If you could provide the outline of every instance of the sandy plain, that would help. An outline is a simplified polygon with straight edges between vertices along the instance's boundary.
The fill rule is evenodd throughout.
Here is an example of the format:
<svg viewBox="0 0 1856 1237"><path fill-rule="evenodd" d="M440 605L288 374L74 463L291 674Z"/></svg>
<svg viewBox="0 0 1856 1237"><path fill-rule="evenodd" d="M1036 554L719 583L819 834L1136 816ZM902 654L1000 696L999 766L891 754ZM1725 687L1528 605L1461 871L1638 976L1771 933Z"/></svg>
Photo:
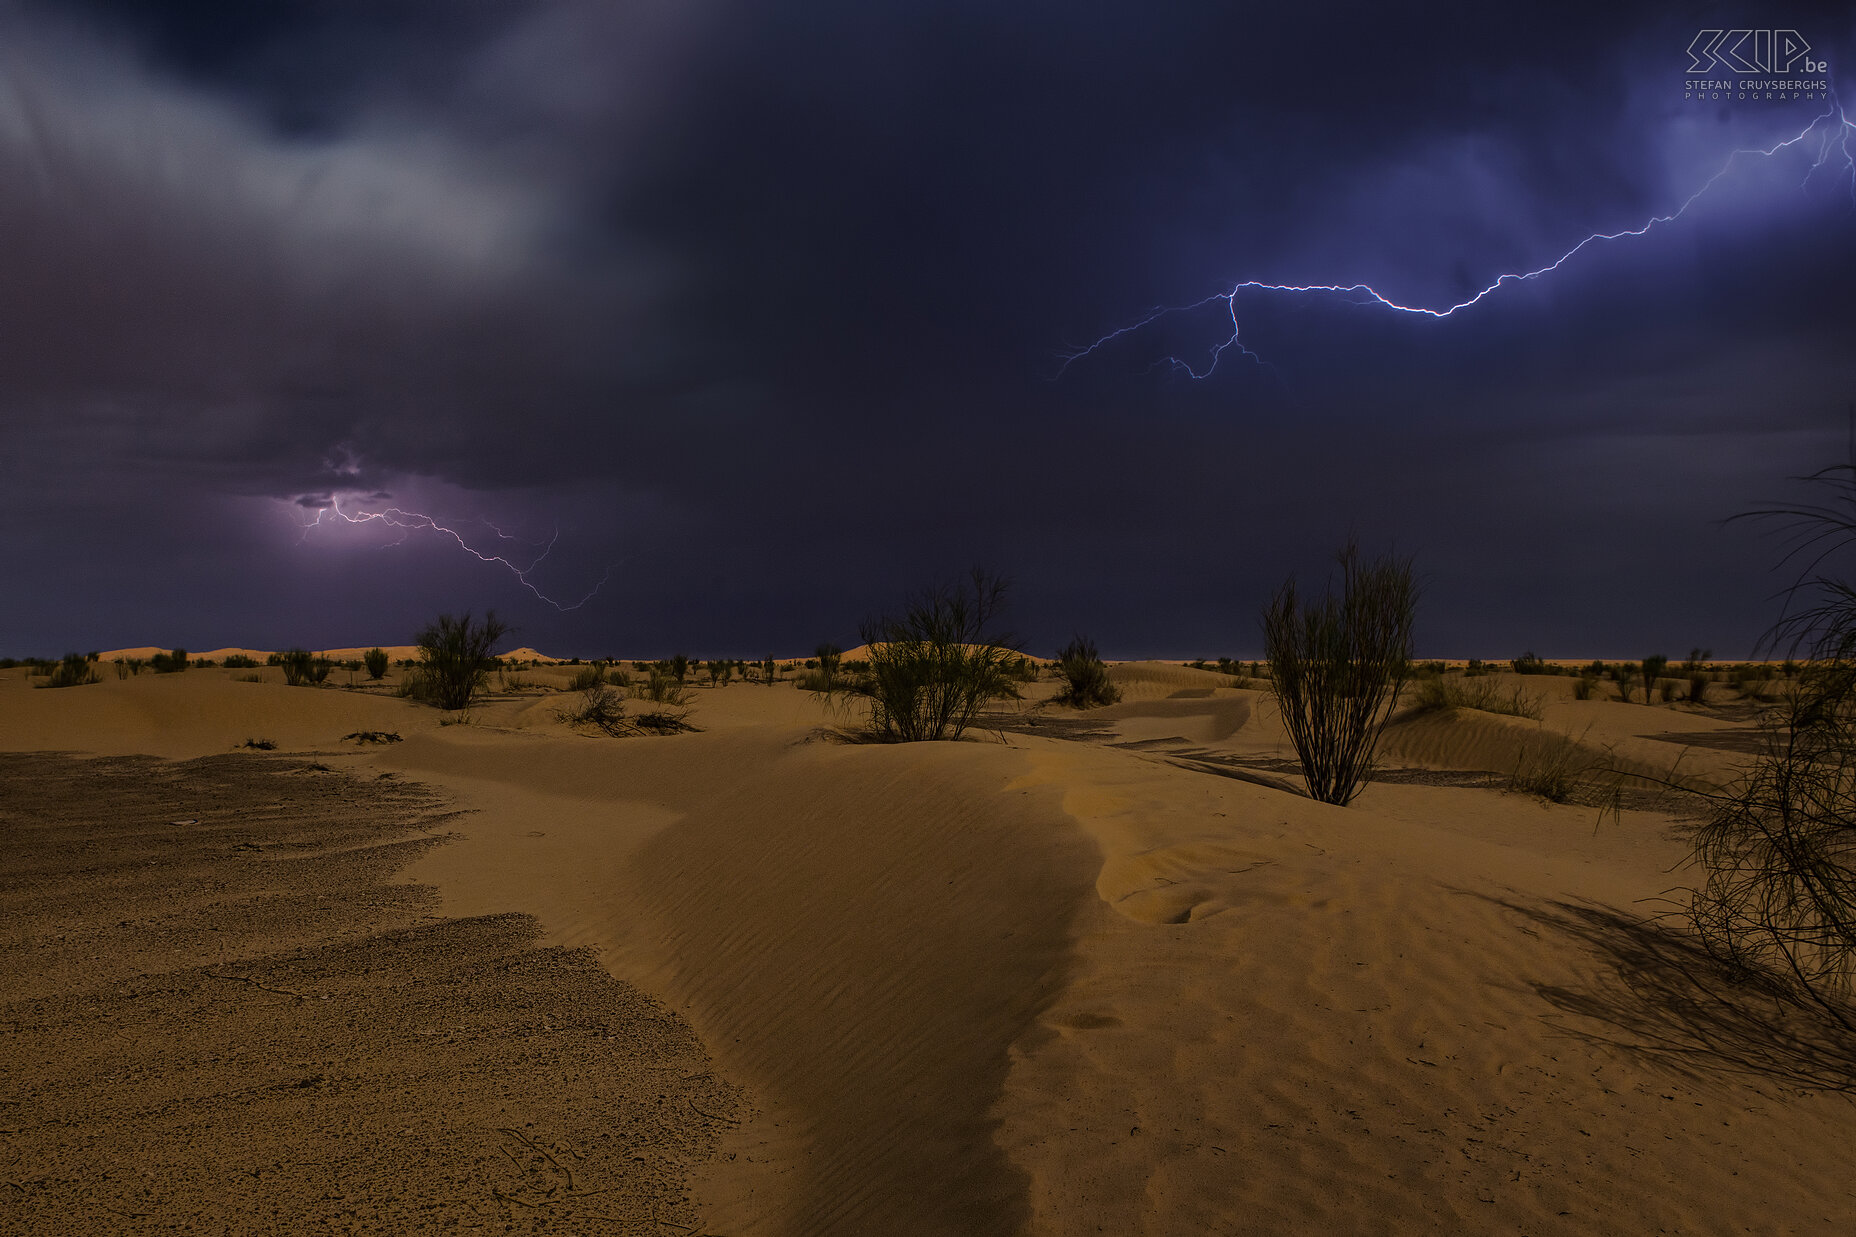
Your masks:
<svg viewBox="0 0 1856 1237"><path fill-rule="evenodd" d="M1572 700L1571 679L1529 676L1541 721L1459 710L1398 721L1385 732L1386 777L1344 810L1303 797L1269 695L1175 663L1115 665L1123 703L1082 714L1037 706L1049 682L962 743L889 746L845 741L846 710L788 683L696 689L689 734L619 738L578 733L558 717L571 667L528 666L461 723L362 683L289 689L274 671L199 669L38 691L17 668L0 680L0 1232L519 1232L764 1234L1843 1233L1855 1230L1856 1049L1816 1022L1723 981L1661 912L1683 883L1682 801L1638 794L1613 814L1505 790L1511 770L1564 741L1615 767L1720 780L1745 758L1754 710Z"/></svg>

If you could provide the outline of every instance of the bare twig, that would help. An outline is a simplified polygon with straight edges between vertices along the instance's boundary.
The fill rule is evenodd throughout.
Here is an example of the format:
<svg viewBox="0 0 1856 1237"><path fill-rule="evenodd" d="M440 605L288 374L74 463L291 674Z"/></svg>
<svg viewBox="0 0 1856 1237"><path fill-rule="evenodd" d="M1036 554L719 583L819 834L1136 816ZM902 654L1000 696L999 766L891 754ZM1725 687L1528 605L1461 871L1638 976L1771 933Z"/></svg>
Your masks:
<svg viewBox="0 0 1856 1237"><path fill-rule="evenodd" d="M201 972L206 976L217 979L242 982L269 992L288 996L298 1000L307 1000L309 995L292 990L275 987L245 976L223 974L209 970Z"/></svg>

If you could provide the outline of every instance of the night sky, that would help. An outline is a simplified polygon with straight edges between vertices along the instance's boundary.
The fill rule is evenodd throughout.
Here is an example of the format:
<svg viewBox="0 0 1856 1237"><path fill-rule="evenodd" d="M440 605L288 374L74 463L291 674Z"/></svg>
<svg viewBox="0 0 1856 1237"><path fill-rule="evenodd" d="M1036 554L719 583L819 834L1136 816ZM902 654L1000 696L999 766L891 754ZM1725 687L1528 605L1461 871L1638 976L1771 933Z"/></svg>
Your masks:
<svg viewBox="0 0 1856 1237"><path fill-rule="evenodd" d="M436 612L495 607L523 642L562 655L800 655L927 582L982 564L1014 580L1011 624L1034 653L1086 632L1111 656L1257 656L1257 610L1288 572L1318 580L1341 541L1414 554L1422 578L1421 655L1746 656L1777 613L1774 539L1727 516L1797 490L1787 478L1845 460L1856 371L1856 132L1829 121L1771 158L1742 156L1675 221L1583 252L1443 320L1359 304L1361 295L1238 293L1239 348L1202 373L1232 328L1224 301L1166 317L1065 365L1065 355L1166 305L1192 304L1241 282L1369 284L1396 302L1447 308L1506 273L1546 266L1582 239L1674 212L1742 147L1769 147L1811 126L1826 100L1685 100L1689 45L1701 28L1795 28L1833 73L1856 52L1851 6L1447 6L689 0L318 0L237 4L0 3L0 655L139 645L321 647L404 642ZM440 532L337 517L419 511L522 568L554 546L524 581Z"/></svg>

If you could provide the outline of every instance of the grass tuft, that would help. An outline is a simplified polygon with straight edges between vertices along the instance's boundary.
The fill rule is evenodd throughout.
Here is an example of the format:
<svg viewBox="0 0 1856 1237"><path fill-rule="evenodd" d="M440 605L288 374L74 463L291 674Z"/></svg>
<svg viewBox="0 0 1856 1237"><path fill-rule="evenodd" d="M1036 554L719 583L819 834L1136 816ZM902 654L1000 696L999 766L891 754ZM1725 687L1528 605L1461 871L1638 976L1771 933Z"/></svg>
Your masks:
<svg viewBox="0 0 1856 1237"><path fill-rule="evenodd" d="M1421 713L1454 709L1472 709L1484 712L1539 720L1541 716L1541 700L1523 693L1519 685L1505 690L1495 678L1486 676L1473 679L1437 678L1420 680L1414 695L1411 712Z"/></svg>

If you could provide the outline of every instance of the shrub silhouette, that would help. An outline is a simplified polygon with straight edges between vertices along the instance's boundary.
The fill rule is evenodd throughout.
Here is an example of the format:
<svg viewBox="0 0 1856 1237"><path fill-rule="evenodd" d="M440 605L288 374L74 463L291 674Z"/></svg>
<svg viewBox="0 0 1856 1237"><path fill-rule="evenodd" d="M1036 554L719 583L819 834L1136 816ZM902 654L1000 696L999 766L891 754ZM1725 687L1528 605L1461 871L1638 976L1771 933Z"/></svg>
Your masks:
<svg viewBox="0 0 1856 1237"><path fill-rule="evenodd" d="M67 652L55 666L51 667L47 682L37 685L42 688L63 688L96 683L101 680L86 655Z"/></svg>
<svg viewBox="0 0 1856 1237"><path fill-rule="evenodd" d="M1856 586L1843 579L1805 573L1792 587L1789 599L1811 601L1768 632L1764 651L1809 652L1803 665L1787 658L1796 686L1784 698L1782 721L1753 767L1728 793L1716 797L1712 814L1691 835L1693 861L1703 876L1688 907L1692 924L1711 953L1744 972L1777 981L1822 1008L1846 1030L1856 1034L1856 1021L1846 1005L1856 981ZM1824 501L1766 508L1736 518L1778 522L1790 546L1781 562L1808 554L1810 573L1831 553L1856 543L1856 463L1824 470L1803 480L1830 492Z"/></svg>
<svg viewBox="0 0 1856 1237"><path fill-rule="evenodd" d="M631 685L630 692L634 698L672 707L681 706L687 703L689 694L682 682L666 669L653 666L644 682Z"/></svg>
<svg viewBox="0 0 1856 1237"><path fill-rule="evenodd" d="M1644 699L1646 704L1653 703L1652 697L1659 690L1661 678L1668 665L1668 658L1664 655L1660 654L1644 658L1641 667L1644 683Z"/></svg>
<svg viewBox="0 0 1856 1237"><path fill-rule="evenodd" d="M150 659L149 664L156 673L175 673L185 671L189 664L186 649L176 648L169 653L156 653Z"/></svg>
<svg viewBox="0 0 1856 1237"><path fill-rule="evenodd" d="M370 680L379 680L383 678L387 670L389 662L389 656L383 649L376 647L367 650L362 659Z"/></svg>
<svg viewBox="0 0 1856 1237"><path fill-rule="evenodd" d="M1538 720L1542 717L1540 699L1527 694L1517 685L1505 691L1494 677L1485 676L1474 680L1458 680L1439 677L1420 679L1410 711L1416 713L1461 708ZM1575 686L1575 695L1587 680L1582 679Z"/></svg>
<svg viewBox="0 0 1856 1237"><path fill-rule="evenodd" d="M277 654L277 662L282 670L286 686L301 686L309 681L314 658L310 651L300 648L290 648Z"/></svg>
<svg viewBox="0 0 1856 1237"><path fill-rule="evenodd" d="M821 642L815 650L816 667L820 672L821 690L830 691L841 661L842 650L831 642ZM811 668L810 661L807 668Z"/></svg>
<svg viewBox="0 0 1856 1237"><path fill-rule="evenodd" d="M581 689L581 702L577 708L557 710L557 717L567 724L589 726L614 736L626 733L628 729L623 700L615 690L594 679Z"/></svg>
<svg viewBox="0 0 1856 1237"><path fill-rule="evenodd" d="M442 613L435 621L420 630L415 640L420 652L419 675L423 692L437 707L449 711L465 709L485 683L488 670L494 666L493 647L510 629L490 611L477 623L468 611L457 617Z"/></svg>
<svg viewBox="0 0 1856 1237"><path fill-rule="evenodd" d="M1300 760L1310 796L1339 806L1349 803L1370 778L1377 739L1409 671L1416 593L1410 559L1388 556L1364 563L1355 544L1349 543L1337 556L1342 576L1339 596L1330 591L1319 603L1304 603L1292 578L1284 583L1264 613L1262 624L1273 692Z"/></svg>
<svg viewBox="0 0 1856 1237"><path fill-rule="evenodd" d="M958 740L988 701L1017 695L1003 669L1014 652L994 626L1008 587L1004 579L977 568L959 583L933 586L906 601L899 614L879 616L861 626L862 641L869 646L869 672L858 685L871 702L871 728L877 736L892 741Z"/></svg>
<svg viewBox="0 0 1856 1237"><path fill-rule="evenodd" d="M1057 655L1056 670L1064 685L1053 699L1060 703L1080 708L1112 704L1120 699L1120 691L1110 680L1105 666L1093 641L1078 634Z"/></svg>

